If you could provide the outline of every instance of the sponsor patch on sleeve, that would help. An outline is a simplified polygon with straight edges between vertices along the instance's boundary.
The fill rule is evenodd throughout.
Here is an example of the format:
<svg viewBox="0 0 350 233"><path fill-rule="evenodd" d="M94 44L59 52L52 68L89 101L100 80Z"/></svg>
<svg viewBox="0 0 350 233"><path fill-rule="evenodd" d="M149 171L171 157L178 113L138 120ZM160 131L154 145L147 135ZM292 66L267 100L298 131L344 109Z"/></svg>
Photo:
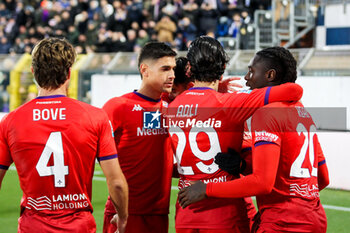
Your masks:
<svg viewBox="0 0 350 233"><path fill-rule="evenodd" d="M255 131L255 136L254 143L262 141L271 142L277 143L277 142L279 138L279 136L275 134L269 132L263 131Z"/></svg>

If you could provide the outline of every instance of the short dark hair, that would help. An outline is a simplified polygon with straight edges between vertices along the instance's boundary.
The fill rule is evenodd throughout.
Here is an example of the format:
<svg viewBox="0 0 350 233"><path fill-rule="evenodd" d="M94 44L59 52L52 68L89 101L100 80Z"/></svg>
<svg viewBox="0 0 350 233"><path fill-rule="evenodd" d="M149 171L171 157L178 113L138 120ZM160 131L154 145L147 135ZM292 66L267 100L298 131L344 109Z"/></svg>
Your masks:
<svg viewBox="0 0 350 233"><path fill-rule="evenodd" d="M265 65L267 69L276 69L276 81L280 84L290 82L294 82L297 78L297 63L295 59L288 49L284 49L286 48L275 46L277 47L272 47L266 48L256 53L257 57L257 63L262 61Z"/></svg>
<svg viewBox="0 0 350 233"><path fill-rule="evenodd" d="M142 49L139 56L138 61L138 68L140 68L141 63L145 60L152 59L150 60L155 60L164 57L175 57L177 54L172 48L164 43L160 42L148 42Z"/></svg>
<svg viewBox="0 0 350 233"><path fill-rule="evenodd" d="M194 80L187 76L188 59L187 58L182 56L183 57L180 57L176 58L176 66L175 71L174 69L175 75L174 84L186 84Z"/></svg>
<svg viewBox="0 0 350 233"><path fill-rule="evenodd" d="M211 82L220 79L224 72L227 64L229 60L227 54L222 46L219 41L211 37L207 36L200 36L193 41L190 46L188 52L187 57L190 63L191 67L191 75L195 80L207 82Z"/></svg>
<svg viewBox="0 0 350 233"><path fill-rule="evenodd" d="M67 79L68 74L70 69L75 61L76 53L72 45L68 41L64 39L54 38L45 38L38 43L33 50L32 55L32 65L35 79L38 85L42 88L48 89L50 90L59 88Z"/></svg>

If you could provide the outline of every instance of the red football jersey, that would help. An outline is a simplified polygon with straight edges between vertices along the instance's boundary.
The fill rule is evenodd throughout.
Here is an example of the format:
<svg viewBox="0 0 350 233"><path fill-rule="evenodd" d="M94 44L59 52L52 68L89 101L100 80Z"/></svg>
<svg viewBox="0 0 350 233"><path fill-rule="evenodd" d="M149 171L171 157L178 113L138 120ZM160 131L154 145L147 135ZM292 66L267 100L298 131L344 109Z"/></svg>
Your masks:
<svg viewBox="0 0 350 233"><path fill-rule="evenodd" d="M0 168L6 169L14 162L17 170L23 195L21 207L26 208L46 214L58 214L63 215L82 210L92 211L91 200L92 179L96 158L103 160L117 157L117 152L113 140L111 126L106 113L102 110L76 100L60 95L39 97L20 107L3 118L1 122L0 141Z"/></svg>
<svg viewBox="0 0 350 233"><path fill-rule="evenodd" d="M258 110L252 117L252 140L255 147L263 144L274 143L281 147L281 151L279 165L273 190L270 194L258 196L259 207L263 209L270 206L270 204L274 205L282 197L292 197L308 200L312 200L319 199L318 183L317 178L317 171L319 163L324 163L325 159L316 134L316 127L310 115L305 109L301 103L299 102L293 104L279 103L273 103Z"/></svg>
<svg viewBox="0 0 350 233"><path fill-rule="evenodd" d="M219 168L213 159L218 152L227 152L229 147L239 151L241 150L244 121L252 115L257 109L270 101L283 100L289 100L287 96L282 94L279 99L274 97L269 100L269 95L276 87L260 89L245 93L219 93L209 88L201 87L189 89L177 97L170 105L168 113L169 118L168 123L176 152L176 157L180 176L179 187L180 189L188 185L190 180L201 180L205 183L211 182L215 183L228 181L235 178ZM176 219L176 228L227 229L242 225L242 229L248 227L249 232L249 221L247 217L247 210L245 206L244 198L230 199L209 198L182 209L177 202ZM276 92L280 93L277 86ZM287 86L280 87L287 88Z"/></svg>
<svg viewBox="0 0 350 233"><path fill-rule="evenodd" d="M154 100L135 91L135 92L111 99L103 107L111 120L115 133L115 142L117 146L119 162L122 170L127 180L129 187L129 214L169 214L169 206L171 182L173 163L173 155L171 147L170 138L167 129L163 127L163 117L161 114L168 104L160 99ZM106 211L115 212L111 202L109 200L106 206Z"/></svg>

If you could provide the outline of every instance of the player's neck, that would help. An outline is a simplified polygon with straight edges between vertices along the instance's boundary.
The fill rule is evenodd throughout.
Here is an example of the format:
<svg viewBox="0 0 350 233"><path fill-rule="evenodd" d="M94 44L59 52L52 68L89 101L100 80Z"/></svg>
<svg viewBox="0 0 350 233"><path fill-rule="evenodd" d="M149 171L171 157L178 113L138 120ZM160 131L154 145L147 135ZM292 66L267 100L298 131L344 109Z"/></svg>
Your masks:
<svg viewBox="0 0 350 233"><path fill-rule="evenodd" d="M152 99L157 100L160 98L161 98L161 92L158 92L151 88L146 86L141 85L141 87L138 91L137 89L137 92Z"/></svg>
<svg viewBox="0 0 350 233"><path fill-rule="evenodd" d="M211 82L204 82L195 80L194 85L194 87L206 87L211 88L217 91L218 90L219 80L218 80Z"/></svg>
<svg viewBox="0 0 350 233"><path fill-rule="evenodd" d="M40 88L39 86L38 91L38 96L48 96L59 95L63 95L67 96L67 89L65 87L61 86L60 88L54 89L50 89Z"/></svg>

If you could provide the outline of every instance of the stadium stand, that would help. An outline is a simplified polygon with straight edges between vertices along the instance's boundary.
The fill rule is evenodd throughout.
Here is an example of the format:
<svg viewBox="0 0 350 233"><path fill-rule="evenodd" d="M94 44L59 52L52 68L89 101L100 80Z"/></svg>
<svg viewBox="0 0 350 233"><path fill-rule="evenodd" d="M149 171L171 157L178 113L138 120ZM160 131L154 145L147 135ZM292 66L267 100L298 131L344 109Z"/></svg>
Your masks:
<svg viewBox="0 0 350 233"><path fill-rule="evenodd" d="M110 0L90 1L84 0L22 1L9 0L0 2L0 54L29 52L37 41L48 36L65 37L74 45L79 53L104 52L116 52L121 51L130 52L137 51L148 40L160 40L168 43L178 50L185 50L190 41L197 36L208 33L213 33L219 36L235 37L241 32L240 27L248 23L254 13L255 9L266 9L270 7L269 1L260 1L254 0L250 1L214 0L176 0L172 1ZM236 24L236 28L230 26ZM219 22L222 22L221 28Z"/></svg>
<svg viewBox="0 0 350 233"><path fill-rule="evenodd" d="M34 96L36 91L32 75L29 68L30 58L20 54L30 53L32 47L39 39L49 36L65 37L74 44L77 51L82 54L74 68L72 84L70 90L70 96L91 103L91 76L95 74L114 74L133 75L137 74L137 54L146 41L159 39L159 34L155 28L163 15L170 15L170 20L174 22L177 28L172 41L167 41L179 52L179 56L185 55L188 43L199 34L208 33L222 42L230 57L230 61L225 75L244 75L248 64L255 51L268 46L283 45L290 48L298 63L299 74L311 76L349 76L350 41L346 48L327 47L327 42L335 43L337 36L329 37L327 30L335 30L325 15L331 8L342 9L346 18L346 10L350 5L346 1L286 0L261 1L219 0L175 0L171 1L109 0L90 0L22 1L8 0L0 2L0 54L0 78L0 110L4 112L14 109ZM216 15L214 30L208 26L205 32L200 28L204 21L210 24L212 15Z"/></svg>

